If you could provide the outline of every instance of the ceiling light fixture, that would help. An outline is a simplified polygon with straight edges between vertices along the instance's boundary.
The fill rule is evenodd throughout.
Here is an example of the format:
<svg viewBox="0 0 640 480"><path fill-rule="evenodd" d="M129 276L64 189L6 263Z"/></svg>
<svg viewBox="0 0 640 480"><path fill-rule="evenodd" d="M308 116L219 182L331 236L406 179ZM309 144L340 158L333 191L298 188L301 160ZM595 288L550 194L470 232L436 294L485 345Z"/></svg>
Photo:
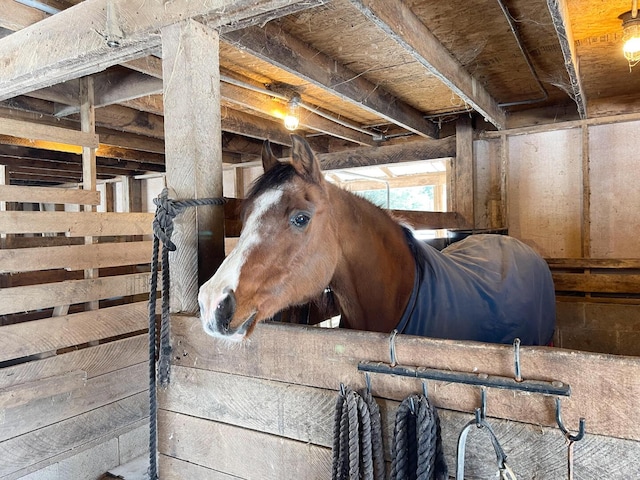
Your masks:
<svg viewBox="0 0 640 480"><path fill-rule="evenodd" d="M632 10L629 11L622 14L618 17L622 21L623 33L623 43L624 41L623 52L625 57L629 63L630 70L640 62L640 18L638 18L638 4L637 0L632 0Z"/></svg>
<svg viewBox="0 0 640 480"><path fill-rule="evenodd" d="M300 100L300 96L296 95L289 100L287 107L287 111L284 117L284 125L287 130L293 131L297 129L299 125L299 114L298 112Z"/></svg>

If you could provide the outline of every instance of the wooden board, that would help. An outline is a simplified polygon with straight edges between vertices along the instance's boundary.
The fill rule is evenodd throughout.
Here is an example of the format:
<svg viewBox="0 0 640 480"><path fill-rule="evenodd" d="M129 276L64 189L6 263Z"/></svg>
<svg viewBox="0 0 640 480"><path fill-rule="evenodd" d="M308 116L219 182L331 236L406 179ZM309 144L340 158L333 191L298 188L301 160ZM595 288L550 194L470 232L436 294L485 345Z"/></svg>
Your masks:
<svg viewBox="0 0 640 480"><path fill-rule="evenodd" d="M51 141L94 148L99 146L98 135L91 133L76 131L64 128L39 124L20 120L5 118L0 118L0 130L3 134L17 137Z"/></svg>
<svg viewBox="0 0 640 480"><path fill-rule="evenodd" d="M147 360L148 335L142 334L77 350L73 350L63 354L6 367L0 369L0 389L6 389L27 383L36 384L40 381L80 371L89 379L142 362Z"/></svg>
<svg viewBox="0 0 640 480"><path fill-rule="evenodd" d="M164 454L179 458L188 458L191 463L247 479L277 480L298 478L307 479L326 478L327 468L331 463L331 449L302 442L293 441L260 432L242 429L233 426L160 410L158 414L158 429L163 432L159 439L159 450Z"/></svg>
<svg viewBox="0 0 640 480"><path fill-rule="evenodd" d="M208 468L161 454L159 457L159 471L162 472L162 478L165 480L183 480L187 478L191 480L238 480L238 477L219 472Z"/></svg>
<svg viewBox="0 0 640 480"><path fill-rule="evenodd" d="M146 363L141 363L87 380L84 371L79 375L74 373L13 387L5 392L0 393L0 417L3 421L0 425L0 443L4 441L104 406L114 402L148 390L148 368Z"/></svg>
<svg viewBox="0 0 640 480"><path fill-rule="evenodd" d="M2 290L3 301L0 307L0 315L85 302L124 296L135 295L149 292L151 273L146 273L66 281L47 284L32 285L6 288Z"/></svg>
<svg viewBox="0 0 640 480"><path fill-rule="evenodd" d="M323 388L335 389L342 382L356 387L364 384L363 375L356 370L360 360L389 362L388 336L375 333L270 324L259 324L251 342L234 349L203 334L198 318L175 316L173 321L175 364L244 375L249 371L255 377ZM562 414L566 425L577 426L579 417L586 417L589 433L640 440L640 432L635 426L636 399L640 393L640 358L613 356L571 351L548 347L522 347L521 352L523 375L527 379L555 380L571 384L572 398L564 400ZM448 370L484 373L513 377L513 354L511 346L433 339L399 335L396 344L399 364L419 365ZM543 426L555 426L554 399L542 396L490 389L488 415ZM454 410L472 412L479 405L479 391L469 386L430 381L429 390L436 405ZM379 375L372 379L374 395L399 401L420 387L418 381Z"/></svg>
<svg viewBox="0 0 640 480"><path fill-rule="evenodd" d="M50 203L55 204L75 204L100 205L100 193L97 191L90 191L78 189L65 188L24 186L6 185L0 185L0 201L23 202Z"/></svg>
<svg viewBox="0 0 640 480"><path fill-rule="evenodd" d="M144 235L152 233L153 213L125 213L103 212L29 212L9 211L0 213L0 233L13 233L17 234L54 232L65 233L69 236L91 236L134 235Z"/></svg>
<svg viewBox="0 0 640 480"><path fill-rule="evenodd" d="M582 257L582 213L581 209L582 189L582 142L581 129L572 129L508 137L508 171L507 175L508 223L509 233L533 247L537 252L546 257Z"/></svg>
<svg viewBox="0 0 640 480"><path fill-rule="evenodd" d="M0 344L0 361L4 361L56 350L116 336L141 331L148 328L148 307L147 302L139 302L120 306L45 319L5 326L1 327Z"/></svg>
<svg viewBox="0 0 640 480"><path fill-rule="evenodd" d="M589 256L605 258L640 258L640 250L638 246L638 227L640 220L640 196L636 174L638 168L639 154L630 139L635 138L640 121L589 127L589 160L591 197L590 208L591 212L590 247Z"/></svg>
<svg viewBox="0 0 640 480"><path fill-rule="evenodd" d="M127 265L148 264L151 260L153 241L110 243L98 244L57 246L34 248L5 249L0 251L0 273L9 273L34 271L63 268L70 270L80 270L88 268L101 268Z"/></svg>
<svg viewBox="0 0 640 480"><path fill-rule="evenodd" d="M0 478L7 479L17 478L27 473L23 471L26 466L33 465L43 462L54 463L56 456L63 454L69 455L71 451L97 439L104 441L106 437L116 435L120 429L130 430L139 421L148 416L148 396L145 392L134 395L51 425L0 443Z"/></svg>

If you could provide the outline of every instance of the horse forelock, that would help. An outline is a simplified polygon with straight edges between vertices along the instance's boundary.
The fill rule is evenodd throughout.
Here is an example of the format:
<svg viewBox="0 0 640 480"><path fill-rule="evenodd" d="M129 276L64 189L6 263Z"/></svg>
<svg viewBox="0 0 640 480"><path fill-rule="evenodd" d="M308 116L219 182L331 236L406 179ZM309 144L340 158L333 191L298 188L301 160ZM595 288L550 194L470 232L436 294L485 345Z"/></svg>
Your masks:
<svg viewBox="0 0 640 480"><path fill-rule="evenodd" d="M253 202L259 195L268 190L277 189L291 180L296 174L295 169L289 164L280 162L256 179L252 185L248 193L244 204L247 205ZM244 215L246 210L245 208L243 211L243 217Z"/></svg>

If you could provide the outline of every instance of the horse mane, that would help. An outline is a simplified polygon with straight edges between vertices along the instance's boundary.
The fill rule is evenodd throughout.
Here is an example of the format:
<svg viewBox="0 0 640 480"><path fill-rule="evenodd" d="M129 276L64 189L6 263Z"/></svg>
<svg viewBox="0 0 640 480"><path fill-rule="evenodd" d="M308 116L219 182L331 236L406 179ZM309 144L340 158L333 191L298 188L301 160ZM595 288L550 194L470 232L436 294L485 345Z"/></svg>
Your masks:
<svg viewBox="0 0 640 480"><path fill-rule="evenodd" d="M242 214L243 218L246 210L247 201L253 199L266 190L278 188L282 184L290 180L297 173L291 164L279 162L256 179L252 184L250 189L243 204L243 210Z"/></svg>

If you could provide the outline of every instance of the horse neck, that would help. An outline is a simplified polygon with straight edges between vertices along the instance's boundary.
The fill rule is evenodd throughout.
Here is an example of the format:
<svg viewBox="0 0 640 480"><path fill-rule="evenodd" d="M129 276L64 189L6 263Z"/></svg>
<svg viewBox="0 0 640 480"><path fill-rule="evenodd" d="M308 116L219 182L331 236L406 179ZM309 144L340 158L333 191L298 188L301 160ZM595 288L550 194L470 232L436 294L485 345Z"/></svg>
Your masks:
<svg viewBox="0 0 640 480"><path fill-rule="evenodd" d="M401 317L408 302L413 286L415 271L413 256L408 246L402 227L383 210L362 199L342 190L335 186L331 186L332 205L334 205L332 215L336 220L335 228L341 254L331 283L331 287L339 303L342 316L341 326L362 330L389 332L394 329Z"/></svg>

